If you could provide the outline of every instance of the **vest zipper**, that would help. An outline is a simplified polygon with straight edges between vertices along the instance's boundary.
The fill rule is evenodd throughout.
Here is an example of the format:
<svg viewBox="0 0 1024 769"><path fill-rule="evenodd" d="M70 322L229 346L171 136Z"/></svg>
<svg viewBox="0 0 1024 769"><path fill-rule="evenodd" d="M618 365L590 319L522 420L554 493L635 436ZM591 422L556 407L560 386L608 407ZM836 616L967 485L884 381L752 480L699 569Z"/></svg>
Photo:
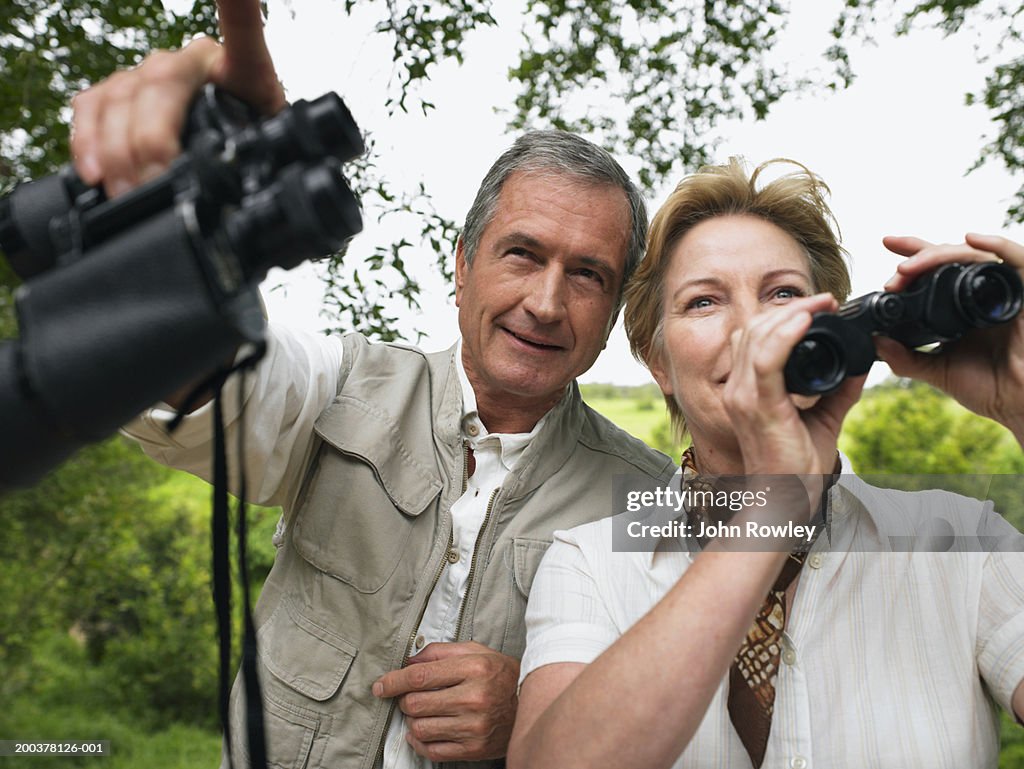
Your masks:
<svg viewBox="0 0 1024 769"><path fill-rule="evenodd" d="M418 629L430 598L448 561L447 556L453 546L453 532L450 530L448 543L445 553L434 575L430 590L420 612L411 634L406 644L400 667L404 668L408 663L411 648L414 644ZM388 731L396 702L392 700L372 767L383 766L383 755ZM465 493L468 486L468 465L470 448L468 444L464 442L464 460L461 498ZM485 517L485 524L490 511L490 502ZM469 577L472 578L472 563ZM458 625L461 625L461 612Z"/></svg>
<svg viewBox="0 0 1024 769"><path fill-rule="evenodd" d="M492 511L494 501L499 489L495 489L491 494L487 506L484 519L473 550L469 572L467 576L466 589L458 617L455 633L455 642L459 641L465 613L471 590L476 569L478 552L479 546L487 527Z"/></svg>

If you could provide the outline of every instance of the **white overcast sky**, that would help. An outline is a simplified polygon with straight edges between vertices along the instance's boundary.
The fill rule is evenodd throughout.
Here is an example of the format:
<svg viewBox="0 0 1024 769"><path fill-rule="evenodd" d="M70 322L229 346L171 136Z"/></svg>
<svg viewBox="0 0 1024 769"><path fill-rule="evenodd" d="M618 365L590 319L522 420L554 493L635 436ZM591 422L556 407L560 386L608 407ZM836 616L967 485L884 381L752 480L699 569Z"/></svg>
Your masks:
<svg viewBox="0 0 1024 769"><path fill-rule="evenodd" d="M725 125L716 155L720 161L735 153L756 162L779 156L797 159L822 176L833 190L832 204L853 263L854 295L878 289L892 273L899 258L886 253L879 242L884 234L913 234L937 241L960 241L966 231L998 232L1024 240L1024 227L1004 228L1004 210L1020 182L994 162L966 176L985 139L996 131L984 107L965 107L964 93L980 89L991 65L976 64L973 45L997 42L999 29L945 39L933 30L921 30L897 40L888 33L891 23L876 33L876 45L851 49L857 80L851 88L835 94L784 98L765 121ZM519 2L497 2L498 27L475 32L466 43L464 67L448 61L435 69L423 96L438 106L428 117L389 117L384 108L384 89L392 73L388 40L371 32L374 15L358 8L356 18L345 17L340 0L270 0L267 38L290 99L315 97L330 89L342 95L362 127L373 132L383 153L381 168L390 177L412 183L422 179L436 197L438 210L461 223L487 166L514 138L495 107L510 104L515 92L505 76L521 45ZM828 43L826 33L839 5L838 0L793 0L789 26L776 51L795 67L823 65L820 53ZM264 287L286 283L267 295L272 317L315 330L327 325L319 315L320 283L311 267L285 273L274 270ZM457 336L456 311L443 285L426 281L422 316L404 313L399 330L409 336L415 328L428 333L419 345L429 350L448 346ZM651 381L649 375L629 354L620 321L604 354L581 381L635 384ZM654 189L647 197L653 212L668 192ZM883 365L877 363L871 382L881 379ZM435 256L424 250L420 258L429 266ZM636 167L630 158L619 158L628 171ZM363 238L376 236L371 225Z"/></svg>

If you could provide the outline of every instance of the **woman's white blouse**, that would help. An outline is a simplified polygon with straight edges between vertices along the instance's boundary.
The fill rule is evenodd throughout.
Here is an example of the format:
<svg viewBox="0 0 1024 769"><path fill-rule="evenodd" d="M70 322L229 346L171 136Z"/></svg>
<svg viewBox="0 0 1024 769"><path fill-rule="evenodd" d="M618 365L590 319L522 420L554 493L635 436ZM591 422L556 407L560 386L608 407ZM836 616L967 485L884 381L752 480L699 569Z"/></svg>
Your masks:
<svg viewBox="0 0 1024 769"><path fill-rule="evenodd" d="M805 565L787 622L772 729L763 766L808 769L857 767L953 769L996 766L999 747L996 702L1008 709L1013 692L1024 678L1024 556L1019 535L987 504L945 492L898 493L873 487L853 475L845 475L832 492L833 537L819 537ZM561 662L590 663L667 594L693 560L689 552L659 546L654 552L614 552L611 537L617 519L607 519L558 533L534 580L526 617L528 633L520 680L542 665ZM726 709L727 677L719 688L696 735L674 767L750 768L751 762L731 725ZM673 728L670 723L651 723L650 733ZM935 545L950 546L953 552L920 552Z"/></svg>

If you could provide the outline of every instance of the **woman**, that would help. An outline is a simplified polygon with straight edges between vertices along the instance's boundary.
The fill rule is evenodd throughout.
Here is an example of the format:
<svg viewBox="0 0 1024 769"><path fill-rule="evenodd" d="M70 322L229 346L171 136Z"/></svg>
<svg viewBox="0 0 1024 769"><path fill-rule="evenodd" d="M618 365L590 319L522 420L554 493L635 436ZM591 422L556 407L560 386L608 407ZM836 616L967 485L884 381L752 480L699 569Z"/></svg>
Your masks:
<svg viewBox="0 0 1024 769"><path fill-rule="evenodd" d="M842 478L827 492L835 536L817 536L808 556L789 556L790 541L775 552L749 551L719 537L695 557L663 540L653 553L612 552L614 518L557 534L532 585L518 715L509 755L509 767L794 767L995 766L999 739L991 698L1024 717L1024 553L885 553L885 516L898 504L902 516L923 522L936 512L999 529L999 518L951 494L881 492L856 479L844 461ZM810 325L812 312L835 310L850 288L823 183L803 167L762 187L736 160L685 179L653 220L647 256L627 290L626 326L634 351L646 362L665 395L674 422L688 431L693 443L683 462L684 483L712 474L769 476L836 479L837 439L844 416L859 397L864 378L847 380L838 391L816 400L788 395L782 371L790 351ZM933 382L978 412L999 420L1024 437L1024 318L1009 326L987 331L933 359L879 340L878 349L896 372ZM1001 259L1024 269L1024 248L999 238L970 236L961 246L934 246L913 238L886 239L888 248L909 257L887 287L897 291L940 263Z"/></svg>

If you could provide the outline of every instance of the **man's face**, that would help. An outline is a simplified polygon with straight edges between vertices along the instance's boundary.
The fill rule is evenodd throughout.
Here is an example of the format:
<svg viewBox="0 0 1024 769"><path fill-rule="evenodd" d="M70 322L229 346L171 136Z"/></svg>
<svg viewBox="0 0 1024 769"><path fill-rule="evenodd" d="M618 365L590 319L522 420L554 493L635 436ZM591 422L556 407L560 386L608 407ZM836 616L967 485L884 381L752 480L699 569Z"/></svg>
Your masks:
<svg viewBox="0 0 1024 769"><path fill-rule="evenodd" d="M499 404L507 408L548 408L558 400L569 382L592 365L607 339L623 275L631 219L625 192L610 185L596 185L553 174L515 172L504 183L494 216L486 227L471 266L466 264L460 240L456 263L456 299L463 342L463 362L480 404Z"/></svg>

